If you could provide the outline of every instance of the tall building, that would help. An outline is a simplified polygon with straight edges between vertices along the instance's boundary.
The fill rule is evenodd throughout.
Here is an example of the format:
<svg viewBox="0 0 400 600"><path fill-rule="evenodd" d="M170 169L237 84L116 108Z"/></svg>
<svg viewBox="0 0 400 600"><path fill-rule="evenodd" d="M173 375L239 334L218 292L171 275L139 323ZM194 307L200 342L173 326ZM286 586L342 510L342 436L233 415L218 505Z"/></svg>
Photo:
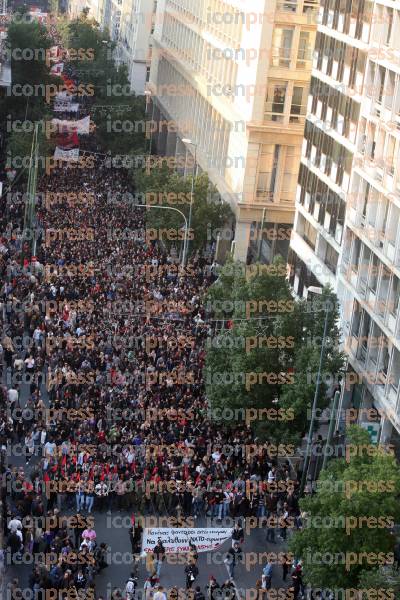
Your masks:
<svg viewBox="0 0 400 600"><path fill-rule="evenodd" d="M400 369L399 293L400 287L400 10L398 3L384 0L354 0L350 3L336 0L321 0L320 15L316 44L307 117L297 192L295 225L290 245L291 282L297 294L306 296L310 286L330 283L337 293L340 301L344 348L348 357L348 381L353 384L344 386L342 408L376 408L381 414L379 437L382 441L395 440L397 445L400 427L399 387ZM360 420L365 422L367 413L359 411Z"/></svg>
<svg viewBox="0 0 400 600"><path fill-rule="evenodd" d="M150 73L151 53L150 37L153 31L157 0L68 0L68 13L72 19L80 15L83 9L88 9L88 16L95 19L103 30L107 29L111 39L116 45L113 57L117 64L126 64L132 91L139 95L144 95L145 85Z"/></svg>
<svg viewBox="0 0 400 600"><path fill-rule="evenodd" d="M84 9L88 10L88 17L95 19L101 26L104 16L104 6L105 0L67 0L67 9L66 11L70 18L73 19L77 17L81 14Z"/></svg>
<svg viewBox="0 0 400 600"><path fill-rule="evenodd" d="M237 0L159 0L153 40L153 56L148 89L152 96L152 118L161 125L154 137L158 154L176 155L178 159L192 156L188 164L193 165L194 154L199 171L206 171L218 190L220 197L231 205L236 217L234 248L234 258L245 262L249 256L269 262L278 253L286 257L294 214L294 199L302 144L316 25L316 0L253 0L245 5ZM190 139L192 144L184 143L181 139Z"/></svg>
<svg viewBox="0 0 400 600"><path fill-rule="evenodd" d="M145 90L145 85L149 78L151 58L151 50L150 37L153 31L154 22L157 5L157 0L107 0L107 5L104 23L109 29L111 37L117 44L115 55L117 62L126 64L128 69L128 75L132 90L136 93L143 95Z"/></svg>

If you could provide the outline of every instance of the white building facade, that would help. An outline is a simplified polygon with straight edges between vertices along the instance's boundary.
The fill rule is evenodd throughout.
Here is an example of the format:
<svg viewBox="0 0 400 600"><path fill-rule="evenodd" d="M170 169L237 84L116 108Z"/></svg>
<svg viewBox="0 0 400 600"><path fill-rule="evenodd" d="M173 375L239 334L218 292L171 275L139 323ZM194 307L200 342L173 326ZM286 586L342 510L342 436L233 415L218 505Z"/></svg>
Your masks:
<svg viewBox="0 0 400 600"><path fill-rule="evenodd" d="M199 169L207 172L223 200L230 204L236 216L234 258L246 262L253 247L253 257L270 261L277 254L286 254L294 213L294 201L308 96L312 51L316 27L316 4L311 0L254 0L250 3L239 0L159 0L153 40L153 55L149 86L153 101L152 115L155 121L164 124L155 135L157 153L183 158L195 155ZM183 144L182 139L191 139L192 144Z"/></svg>
<svg viewBox="0 0 400 600"><path fill-rule="evenodd" d="M354 382L344 387L342 408L376 408L381 415L379 436L382 442L398 440L397 434L400 430L400 318L399 314L400 270L400 6L390 0L353 0L350 12L348 3L322 0L314 60L314 64L296 202L296 213L289 260L292 269L291 282L297 294L307 297L308 289L312 285L331 284L340 300L344 348L348 357L348 381ZM360 420L365 421L367 412L359 410Z"/></svg>

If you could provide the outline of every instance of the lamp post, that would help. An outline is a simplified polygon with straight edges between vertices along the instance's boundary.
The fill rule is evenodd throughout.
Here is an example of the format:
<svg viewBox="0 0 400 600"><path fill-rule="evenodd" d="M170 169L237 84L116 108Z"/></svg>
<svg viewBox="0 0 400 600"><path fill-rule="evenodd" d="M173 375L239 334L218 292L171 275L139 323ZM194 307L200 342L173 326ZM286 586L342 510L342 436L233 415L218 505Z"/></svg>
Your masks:
<svg viewBox="0 0 400 600"><path fill-rule="evenodd" d="M133 206L139 207L143 207L149 209L154 209L171 210L177 212L183 217L185 224L185 231L187 231L188 225L188 223L186 217L182 211L173 207L163 206L154 205L140 204L136 204ZM183 252L182 262L182 266L185 266L184 259L184 254Z"/></svg>
<svg viewBox="0 0 400 600"><path fill-rule="evenodd" d="M329 310L329 306L327 302L325 309L325 317L323 334L317 378L313 402L311 418L307 441L306 455L303 467L300 489L300 494L303 493L305 485L309 467L314 425L315 421L317 404L321 381L322 364L324 355L328 324ZM307 290L322 296L323 291L321 287L311 286Z"/></svg>
<svg viewBox="0 0 400 600"><path fill-rule="evenodd" d="M337 412L337 408L339 401L341 393L340 391L336 391L334 395L332 408L330 416L329 426L327 439L324 452L324 456L323 460L322 469L325 469L327 464L327 460L329 456L329 449L332 441L334 425L336 417Z"/></svg>
<svg viewBox="0 0 400 600"><path fill-rule="evenodd" d="M154 101L152 104L152 115L151 119L150 136L149 152L149 156L151 155L152 145L152 129L154 118ZM147 110L148 104L152 95L152 93L150 90L146 90L145 89L144 94L146 97L146 117L147 115ZM147 130L146 132L146 141L147 139ZM147 122L146 120L146 124L147 126ZM146 153L146 149L145 147L145 151Z"/></svg>
<svg viewBox="0 0 400 600"><path fill-rule="evenodd" d="M183 138L182 142L186 144L194 147L194 167L192 171L191 190L191 197L189 211L189 215L188 224L185 230L185 242L184 247L183 266L187 265L186 264L189 246L188 231L191 226L192 212L193 204L194 188L194 184L195 178L197 174L197 144L188 138Z"/></svg>

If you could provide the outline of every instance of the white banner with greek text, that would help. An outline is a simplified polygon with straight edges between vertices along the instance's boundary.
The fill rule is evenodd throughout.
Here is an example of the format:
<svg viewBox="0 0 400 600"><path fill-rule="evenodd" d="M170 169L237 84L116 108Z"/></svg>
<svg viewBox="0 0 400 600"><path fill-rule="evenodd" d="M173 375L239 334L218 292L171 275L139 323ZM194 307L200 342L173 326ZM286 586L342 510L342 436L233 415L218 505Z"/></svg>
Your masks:
<svg viewBox="0 0 400 600"><path fill-rule="evenodd" d="M152 551L160 538L167 553L185 553L189 552L189 541L196 545L198 552L204 552L217 549L227 540L231 538L233 529L227 528L145 528L143 534L142 553L146 554Z"/></svg>

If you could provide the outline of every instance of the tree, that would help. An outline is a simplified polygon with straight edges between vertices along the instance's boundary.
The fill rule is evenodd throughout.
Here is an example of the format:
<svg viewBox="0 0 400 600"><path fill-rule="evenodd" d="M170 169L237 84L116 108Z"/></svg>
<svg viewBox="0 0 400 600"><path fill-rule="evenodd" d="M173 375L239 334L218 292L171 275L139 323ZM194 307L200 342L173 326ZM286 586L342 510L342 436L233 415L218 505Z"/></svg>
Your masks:
<svg viewBox="0 0 400 600"><path fill-rule="evenodd" d="M22 175L22 179L26 180L28 178L29 170L29 161L31 154L33 136L33 132L14 132L9 135L7 142L7 148L8 158L14 164L14 160L21 156L28 168L26 168ZM38 166L39 174L45 170L46 158L49 154L51 146L45 135L43 127L39 127L38 136L39 147L38 156L39 157Z"/></svg>
<svg viewBox="0 0 400 600"><path fill-rule="evenodd" d="M113 55L115 48L115 43L111 41L106 33L99 31L96 21L83 15L66 26L63 25L61 33L65 46L78 52L86 51L86 56L82 57L77 64L80 82L86 86L92 85L97 104L91 107L91 117L96 126L97 137L102 147L113 155L133 155L144 152L145 144L145 97L136 95L130 88L127 69L126 65L116 66Z"/></svg>
<svg viewBox="0 0 400 600"><path fill-rule="evenodd" d="M46 86L53 84L57 85L57 79L51 76L47 62L47 53L52 43L44 26L38 22L13 21L8 28L7 44L11 57L12 81L12 93L2 99L2 114L10 115L13 120L25 120L25 115L31 122L40 119L46 110Z"/></svg>
<svg viewBox="0 0 400 600"><path fill-rule="evenodd" d="M59 11L59 0L49 0L49 9L50 13L57 15L58 15Z"/></svg>
<svg viewBox="0 0 400 600"><path fill-rule="evenodd" d="M263 420L254 423L255 432L260 437L294 443L298 443L302 438L307 420L307 410L311 407L315 390L315 375L319 363L325 314L323 308L328 300L332 306L328 322L328 333L323 365L323 374L338 373L343 366L343 355L338 351L339 333L336 323L338 317L334 294L327 288L319 300L311 304L304 301L294 300L286 277L286 264L278 257L272 265L251 265L245 274L245 266L229 260L221 270L218 279L207 293L206 304L211 318L224 326L208 340L206 359L206 393L212 407L222 407L256 409L280 409L287 419ZM322 383L318 401L319 408L326 406L327 385Z"/></svg>
<svg viewBox="0 0 400 600"><path fill-rule="evenodd" d="M400 597L400 572L390 568L383 568L367 571L363 571L360 576L359 589L364 590L359 600L370 600L371 595L366 594L366 590L384 590L388 599L392 598L393 600ZM381 597L383 597L383 593L381 592Z"/></svg>
<svg viewBox="0 0 400 600"><path fill-rule="evenodd" d="M144 172L133 173L135 187L146 196L147 204L168 206L180 210L188 221L191 201L191 189L192 181L191 177L182 177L170 170L164 165L159 169L153 169L149 175ZM192 232L189 232L191 252L206 247L209 227L216 228L222 227L232 215L230 207L225 203L215 202L212 197L215 189L205 172L195 178L194 182L191 227ZM176 211L168 210L150 210L147 215L146 226L155 230L166 229L176 232L179 240L184 240L183 230L185 226L184 219ZM164 236L163 241L168 248L177 242ZM175 237L173 232L170 237Z"/></svg>
<svg viewBox="0 0 400 600"><path fill-rule="evenodd" d="M125 104L121 104L121 100L115 99L111 102L108 98L105 104L108 106L102 110L96 110L93 114L93 119L96 124L96 131L98 140L104 149L114 155L130 155L143 154L145 149L145 101L144 96L137 96L134 93L125 100Z"/></svg>
<svg viewBox="0 0 400 600"><path fill-rule="evenodd" d="M377 565L392 564L395 541L391 529L400 516L400 504L398 498L400 490L400 471L394 456L381 450L375 445L375 453L372 457L372 445L368 432L358 426L350 426L347 431L348 442L346 458L333 460L321 474L316 495L301 499L300 506L306 515L303 529L296 531L288 546L295 556L303 560L305 579L313 588L350 588L360 587L372 571L376 571Z"/></svg>

